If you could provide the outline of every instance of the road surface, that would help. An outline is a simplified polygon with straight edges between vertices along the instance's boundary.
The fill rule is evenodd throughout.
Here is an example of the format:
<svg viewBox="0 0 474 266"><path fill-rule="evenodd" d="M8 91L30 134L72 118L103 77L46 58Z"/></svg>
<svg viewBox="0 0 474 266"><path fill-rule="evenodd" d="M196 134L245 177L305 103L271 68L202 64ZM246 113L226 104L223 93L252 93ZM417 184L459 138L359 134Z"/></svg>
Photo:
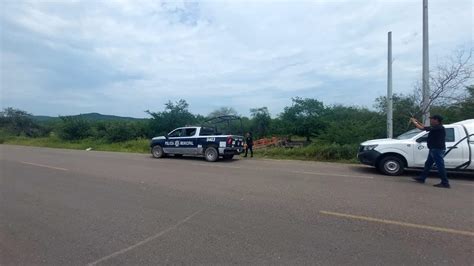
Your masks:
<svg viewBox="0 0 474 266"><path fill-rule="evenodd" d="M113 265L210 264L361 265L474 265L474 178L469 175L458 175L452 181L452 189L441 189L432 187L438 180L434 178L423 185L411 182L409 176L393 177L381 176L371 167L330 163L242 159L209 163L201 159L176 158L154 159L148 155L53 149L0 145L1 178L0 182L0 265Z"/></svg>

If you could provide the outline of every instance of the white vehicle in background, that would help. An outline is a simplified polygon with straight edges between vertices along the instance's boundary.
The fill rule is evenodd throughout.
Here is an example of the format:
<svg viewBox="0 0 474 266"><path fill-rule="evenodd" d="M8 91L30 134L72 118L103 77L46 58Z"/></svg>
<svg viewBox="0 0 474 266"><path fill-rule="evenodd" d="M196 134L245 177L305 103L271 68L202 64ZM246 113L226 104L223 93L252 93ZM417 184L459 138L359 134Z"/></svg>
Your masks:
<svg viewBox="0 0 474 266"><path fill-rule="evenodd" d="M417 129L413 129L399 136L395 139L381 139L371 140L361 143L358 154L358 158L361 163L376 167L379 171L387 175L401 175L405 168L423 168L428 155L427 140L428 132ZM470 119L448 125L444 125L446 132L446 146L445 165L447 170L474 170L473 158L474 154L474 119Z"/></svg>

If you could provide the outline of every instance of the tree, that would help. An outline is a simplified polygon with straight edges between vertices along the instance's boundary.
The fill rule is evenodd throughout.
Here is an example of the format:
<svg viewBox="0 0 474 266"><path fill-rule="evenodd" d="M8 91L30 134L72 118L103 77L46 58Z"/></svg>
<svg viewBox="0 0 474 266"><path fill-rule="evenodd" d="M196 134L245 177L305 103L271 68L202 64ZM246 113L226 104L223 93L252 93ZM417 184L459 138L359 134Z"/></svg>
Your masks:
<svg viewBox="0 0 474 266"><path fill-rule="evenodd" d="M272 135L283 136L288 136L289 134L289 133L286 127L286 123L279 117L272 119L270 127L270 131Z"/></svg>
<svg viewBox="0 0 474 266"><path fill-rule="evenodd" d="M431 113L435 113L443 115L445 119L445 123L451 123L474 118L474 85L470 85L465 88L466 93L466 97L455 103L448 105L436 105L431 108Z"/></svg>
<svg viewBox="0 0 474 266"><path fill-rule="evenodd" d="M211 118L220 116L231 115L238 116L238 114L236 110L234 108L230 107L221 107L211 112L208 116L208 118Z"/></svg>
<svg viewBox="0 0 474 266"><path fill-rule="evenodd" d="M184 100L182 99L174 103L170 101L165 104L165 110L162 112L152 112L148 110L146 112L152 117L150 120L150 130L149 134L153 135L156 134L165 134L178 127L184 126L196 123L196 117L188 111L189 104Z"/></svg>
<svg viewBox="0 0 474 266"><path fill-rule="evenodd" d="M467 97L465 89L466 83L472 80L473 74L473 65L471 61L472 57L472 49L468 52L461 50L457 51L444 62L436 66L430 73L430 93L427 106L430 107L434 105L448 105L459 102ZM422 106L422 87L418 83L415 87L415 92L414 94L417 106ZM414 115L419 116L426 114L428 108L420 108L419 112Z"/></svg>
<svg viewBox="0 0 474 266"><path fill-rule="evenodd" d="M254 108L250 109L251 116L252 120L252 132L253 130L255 136L261 138L259 137L264 137L268 135L270 126L271 124L271 117L269 111L267 107L261 107L259 108Z"/></svg>
<svg viewBox="0 0 474 266"><path fill-rule="evenodd" d="M464 95L453 101L436 101L431 104L431 113L435 113L443 115L445 119L444 123L452 123L467 119L472 119L474 116L474 85L470 85L458 90L458 95ZM420 119L423 112L419 102L418 97L414 94L410 95L396 94L393 97L393 114L394 136L398 135L412 128L412 126L409 122L409 117L414 116ZM376 98L375 107L380 115L386 115L386 96Z"/></svg>
<svg viewBox="0 0 474 266"><path fill-rule="evenodd" d="M46 129L38 124L32 119L32 115L25 111L9 107L3 110L0 114L0 128L10 134L17 135L25 135L29 137L35 137L43 135L47 133Z"/></svg>
<svg viewBox="0 0 474 266"><path fill-rule="evenodd" d="M371 139L380 138L385 136L385 123L384 116L365 108L348 106L336 105L335 106L327 107L324 116L321 118L326 122L326 127L319 137L322 140L328 143L345 144L349 144L360 143L366 140Z"/></svg>
<svg viewBox="0 0 474 266"><path fill-rule="evenodd" d="M474 84L469 86L468 87L467 85L466 90L468 94L467 97L459 102L458 101L458 105L462 112L462 116L460 119L470 119L474 118Z"/></svg>
<svg viewBox="0 0 474 266"><path fill-rule="evenodd" d="M316 136L322 132L325 126L324 120L323 122L321 118L325 111L325 108L323 103L315 99L307 98L303 99L298 97L292 99L293 103L291 107L285 107L283 113L280 114L280 118L286 129L288 133L292 134L306 137L309 142L310 138Z"/></svg>
<svg viewBox="0 0 474 266"><path fill-rule="evenodd" d="M95 137L104 139L108 142L120 142L130 140L136 138L140 136L139 128L139 124L137 122L115 121L109 121L105 122L99 122L95 123L95 127L96 132Z"/></svg>
<svg viewBox="0 0 474 266"><path fill-rule="evenodd" d="M395 137L405 132L413 126L409 122L409 117L414 116L421 114L421 109L419 104L418 106L415 96L413 95L393 94L393 132ZM375 107L380 115L386 116L387 110L386 102L387 102L386 98L387 97L384 96L376 98ZM386 125L385 120L383 123L384 127Z"/></svg>
<svg viewBox="0 0 474 266"><path fill-rule="evenodd" d="M87 138L92 136L92 130L91 123L80 115L78 116L66 116L60 117L61 123L59 126L58 135L61 139L66 140L79 140Z"/></svg>

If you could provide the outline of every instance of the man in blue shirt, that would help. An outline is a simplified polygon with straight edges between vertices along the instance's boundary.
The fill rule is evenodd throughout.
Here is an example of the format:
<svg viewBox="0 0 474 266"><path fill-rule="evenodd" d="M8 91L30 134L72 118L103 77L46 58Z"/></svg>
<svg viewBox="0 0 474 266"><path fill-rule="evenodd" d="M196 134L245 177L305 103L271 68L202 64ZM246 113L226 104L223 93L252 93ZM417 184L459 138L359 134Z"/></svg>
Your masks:
<svg viewBox="0 0 474 266"><path fill-rule="evenodd" d="M430 126L426 127L414 118L411 118L411 122L419 129L422 130L429 131L427 142L427 144L429 151L428 157L425 163L424 169L420 176L413 179L419 183L424 183L433 165L435 163L440 177L442 182L433 186L440 188L450 188L449 180L448 180L444 162L444 157L446 148L445 141L446 134L445 129L442 123L443 119L441 115L434 115L430 117Z"/></svg>

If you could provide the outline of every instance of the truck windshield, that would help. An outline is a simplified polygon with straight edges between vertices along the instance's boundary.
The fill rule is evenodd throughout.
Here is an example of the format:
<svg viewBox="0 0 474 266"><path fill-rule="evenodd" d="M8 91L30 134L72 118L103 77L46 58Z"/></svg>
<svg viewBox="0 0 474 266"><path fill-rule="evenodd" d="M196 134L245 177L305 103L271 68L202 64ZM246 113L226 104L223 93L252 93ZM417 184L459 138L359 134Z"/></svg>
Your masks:
<svg viewBox="0 0 474 266"><path fill-rule="evenodd" d="M416 128L414 129L413 129L402 134L397 137L397 139L401 140L408 139L409 139L417 135L422 131Z"/></svg>

